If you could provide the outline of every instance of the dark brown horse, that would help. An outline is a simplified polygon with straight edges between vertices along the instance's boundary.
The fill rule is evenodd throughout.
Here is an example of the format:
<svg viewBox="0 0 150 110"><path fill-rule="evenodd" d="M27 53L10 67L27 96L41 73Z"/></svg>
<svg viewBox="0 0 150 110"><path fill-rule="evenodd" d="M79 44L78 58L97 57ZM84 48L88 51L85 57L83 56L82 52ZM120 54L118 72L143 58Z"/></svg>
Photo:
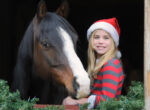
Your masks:
<svg viewBox="0 0 150 110"><path fill-rule="evenodd" d="M84 97L88 95L90 91L90 80L87 73L84 69L82 64L75 51L76 43L78 36L76 32L72 26L62 17L59 15L64 15L61 9L65 9L63 5L57 9L56 13L48 12L46 6L45 1L41 0L38 5L37 12L35 16L28 27L18 50L17 63L15 67L14 74L14 79L12 89L15 91L17 88L19 90L23 99L27 99L30 97L38 97L41 101L38 103L56 104L60 104L65 97L69 95L75 98L79 98Z"/></svg>

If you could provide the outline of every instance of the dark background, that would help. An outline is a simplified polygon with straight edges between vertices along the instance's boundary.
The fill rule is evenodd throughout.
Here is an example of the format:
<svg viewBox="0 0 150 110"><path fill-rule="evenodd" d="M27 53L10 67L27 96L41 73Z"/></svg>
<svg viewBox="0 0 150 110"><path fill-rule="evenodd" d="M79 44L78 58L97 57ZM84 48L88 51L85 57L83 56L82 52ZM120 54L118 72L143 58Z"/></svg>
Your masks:
<svg viewBox="0 0 150 110"><path fill-rule="evenodd" d="M132 80L143 80L143 50L144 28L144 0L68 0L70 9L69 10L69 14L67 18L68 20L73 26L79 34L79 39L78 43L77 52L85 68L87 67L87 47L88 43L86 37L86 32L89 27L94 21L105 18L116 17L118 20L121 30L120 43L119 48L122 53L122 59L124 66L125 72L127 76L127 79ZM0 8L0 78L7 80L11 84L12 79L12 75L13 69L15 65L17 54L17 50L20 42L27 27L35 14L37 4L39 0L2 0ZM55 11L62 1L63 0L47 0L48 11Z"/></svg>

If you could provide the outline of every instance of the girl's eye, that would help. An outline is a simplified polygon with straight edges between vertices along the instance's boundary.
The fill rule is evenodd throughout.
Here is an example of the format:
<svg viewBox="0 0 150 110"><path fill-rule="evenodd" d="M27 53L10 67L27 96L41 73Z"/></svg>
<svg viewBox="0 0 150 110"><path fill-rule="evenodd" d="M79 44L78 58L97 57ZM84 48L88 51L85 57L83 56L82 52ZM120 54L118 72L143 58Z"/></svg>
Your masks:
<svg viewBox="0 0 150 110"><path fill-rule="evenodd" d="M109 37L108 36L104 36L104 39L109 39Z"/></svg>
<svg viewBox="0 0 150 110"><path fill-rule="evenodd" d="M97 36L94 36L94 39L99 39L101 37Z"/></svg>

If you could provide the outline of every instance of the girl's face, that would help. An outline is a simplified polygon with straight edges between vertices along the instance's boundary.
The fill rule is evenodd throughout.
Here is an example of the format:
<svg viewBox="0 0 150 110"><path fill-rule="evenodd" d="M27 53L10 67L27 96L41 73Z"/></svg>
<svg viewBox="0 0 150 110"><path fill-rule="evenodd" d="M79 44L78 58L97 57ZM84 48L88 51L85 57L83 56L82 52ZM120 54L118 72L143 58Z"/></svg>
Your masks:
<svg viewBox="0 0 150 110"><path fill-rule="evenodd" d="M97 30L94 35L93 38L93 48L99 57L100 56L104 54L111 48L112 44L112 39L110 35L110 33L109 35L106 31L102 30Z"/></svg>

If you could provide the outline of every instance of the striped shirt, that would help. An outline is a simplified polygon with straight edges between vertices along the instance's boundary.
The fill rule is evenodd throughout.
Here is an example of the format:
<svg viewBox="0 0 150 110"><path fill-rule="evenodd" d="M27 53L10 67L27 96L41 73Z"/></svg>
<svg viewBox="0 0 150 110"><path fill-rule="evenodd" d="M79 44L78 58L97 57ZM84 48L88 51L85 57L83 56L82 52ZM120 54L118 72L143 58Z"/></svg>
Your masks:
<svg viewBox="0 0 150 110"><path fill-rule="evenodd" d="M88 99L89 104L90 103L93 103L94 108L95 107L99 104L100 100L104 100L104 101L108 100L112 98L119 98L120 94L121 96L121 91L123 83L124 77L122 66L119 60L120 59L115 58L111 58L113 59L108 60L103 66L97 74L97 78L94 79L94 82L91 88L91 94ZM92 102L93 100L94 98L94 102Z"/></svg>

